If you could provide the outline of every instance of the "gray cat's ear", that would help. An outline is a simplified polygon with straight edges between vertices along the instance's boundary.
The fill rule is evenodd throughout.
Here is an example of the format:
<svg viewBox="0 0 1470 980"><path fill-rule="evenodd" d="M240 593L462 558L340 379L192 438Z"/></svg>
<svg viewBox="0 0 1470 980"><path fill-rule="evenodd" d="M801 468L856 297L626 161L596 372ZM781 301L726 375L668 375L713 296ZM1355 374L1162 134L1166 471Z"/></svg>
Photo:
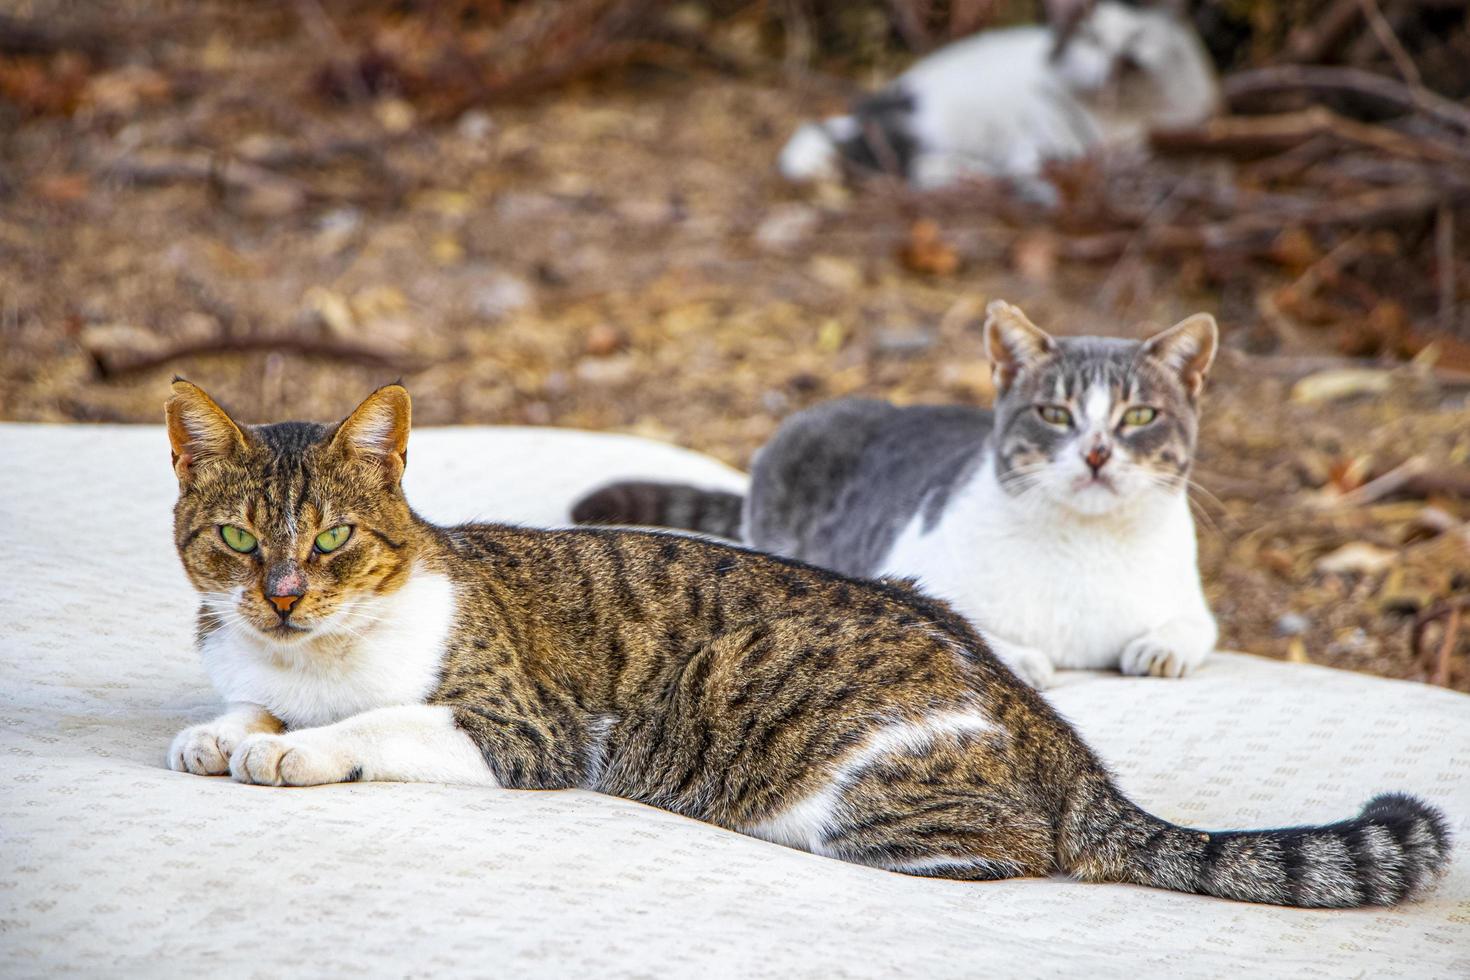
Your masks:
<svg viewBox="0 0 1470 980"><path fill-rule="evenodd" d="M226 458L245 449L247 442L246 435L230 416L199 387L185 380L176 378L172 385L172 394L165 405L165 421L170 442L173 467L181 484L187 482L195 468L213 460Z"/></svg>
<svg viewBox="0 0 1470 980"><path fill-rule="evenodd" d="M1205 378L1213 361L1218 344L1218 329L1214 317L1207 313L1197 313L1147 340L1143 348L1147 354L1161 362L1180 377L1191 397L1197 397L1202 390Z"/></svg>
<svg viewBox="0 0 1470 980"><path fill-rule="evenodd" d="M997 390L1002 394L1007 391L1021 370L1053 353L1057 347L1053 338L1031 322L1019 308L1003 301L995 300L988 305L984 331L986 355L992 363Z"/></svg>
<svg viewBox="0 0 1470 980"><path fill-rule="evenodd" d="M411 421L411 402L407 389L396 383L378 389L360 404L339 426L332 440L332 446L347 454L380 464L393 484L401 479L406 464L407 444Z"/></svg>

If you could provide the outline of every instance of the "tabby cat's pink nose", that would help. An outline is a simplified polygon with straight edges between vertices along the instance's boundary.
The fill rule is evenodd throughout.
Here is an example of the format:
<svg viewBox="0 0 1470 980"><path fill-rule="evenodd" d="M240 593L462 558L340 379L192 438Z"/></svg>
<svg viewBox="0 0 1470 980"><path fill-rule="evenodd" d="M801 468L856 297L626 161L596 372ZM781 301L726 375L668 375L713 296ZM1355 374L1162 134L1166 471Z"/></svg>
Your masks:
<svg viewBox="0 0 1470 980"><path fill-rule="evenodd" d="M275 607L278 613L283 614L289 614L295 603L299 600L300 596L295 594L288 594L284 595L278 595L268 596L269 600Z"/></svg>

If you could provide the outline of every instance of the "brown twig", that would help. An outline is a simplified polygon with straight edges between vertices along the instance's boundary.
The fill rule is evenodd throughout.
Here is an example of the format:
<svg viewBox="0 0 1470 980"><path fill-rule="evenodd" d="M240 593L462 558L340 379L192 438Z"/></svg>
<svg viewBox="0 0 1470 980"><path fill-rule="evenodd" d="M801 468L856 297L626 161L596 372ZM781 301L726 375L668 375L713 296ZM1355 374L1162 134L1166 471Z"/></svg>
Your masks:
<svg viewBox="0 0 1470 980"><path fill-rule="evenodd" d="M1359 0L1362 11L1371 31L1394 63L1405 83L1414 88L1423 88L1422 76L1412 58L1404 47L1384 15L1376 0Z"/></svg>
<svg viewBox="0 0 1470 980"><path fill-rule="evenodd" d="M117 36L109 29L93 29L69 28L55 24L9 16L0 16L0 53L11 55L46 55L65 50L76 51L98 59L104 56Z"/></svg>
<svg viewBox="0 0 1470 980"><path fill-rule="evenodd" d="M1462 467L1437 469L1418 474L1405 483L1401 491L1407 495L1421 499L1437 496L1453 496L1470 501L1470 469Z"/></svg>
<svg viewBox="0 0 1470 980"><path fill-rule="evenodd" d="M1335 355L1254 355L1227 348L1220 351L1220 357L1236 364L1242 372L1252 375L1264 375L1294 381L1318 371L1353 369L1383 369L1387 366L1382 361L1364 358ZM1448 387L1459 388L1470 387L1470 373L1436 368L1427 370L1415 365L1414 372L1423 372L1437 384Z"/></svg>
<svg viewBox="0 0 1470 980"><path fill-rule="evenodd" d="M1435 229L1436 275L1438 282L1439 324L1441 329L1447 333L1452 332L1456 325L1456 295L1454 210L1443 203L1438 210Z"/></svg>
<svg viewBox="0 0 1470 980"><path fill-rule="evenodd" d="M1412 479L1425 473L1430 468L1430 461L1424 456L1414 456L1399 466L1351 491L1324 500L1320 506L1327 509L1344 509L1362 506L1382 499L1403 489Z"/></svg>
<svg viewBox="0 0 1470 980"><path fill-rule="evenodd" d="M313 340L290 336L256 336L252 337L214 339L182 344L152 355L115 363L94 351L90 352L100 377L108 380L149 371L188 357L236 353L275 352L350 362L400 373L410 373L419 369L419 365L409 363L389 353L357 344Z"/></svg>
<svg viewBox="0 0 1470 980"><path fill-rule="evenodd" d="M1194 128L1158 131L1151 134L1151 144L1155 150L1164 153L1222 153L1240 156L1255 156L1286 151L1323 136L1333 137L1340 141L1380 150L1391 155L1449 163L1470 164L1470 152L1443 142L1414 136L1385 127L1353 120L1319 106L1299 111L1260 116L1220 116Z"/></svg>
<svg viewBox="0 0 1470 980"><path fill-rule="evenodd" d="M890 0L889 5L893 24L911 50L920 54L928 52L934 45L934 40L926 27L922 13L916 9L917 5L907 0Z"/></svg>
<svg viewBox="0 0 1470 980"><path fill-rule="evenodd" d="M1378 100L1406 112L1418 111L1440 123L1470 135L1470 109L1420 86L1411 86L1388 77L1352 67L1305 65L1279 65L1234 73L1222 80L1222 90L1227 103L1234 108L1257 97L1299 90L1341 95L1346 94Z"/></svg>
<svg viewBox="0 0 1470 980"><path fill-rule="evenodd" d="M1450 680L1450 658L1455 648L1461 626L1463 610L1470 607L1470 596L1458 596L1443 600L1424 610L1417 616L1411 635L1411 651L1420 664L1430 670L1428 681L1438 686L1448 687ZM1430 624L1443 621L1443 633L1430 668L1430 653L1425 644Z"/></svg>
<svg viewBox="0 0 1470 980"><path fill-rule="evenodd" d="M1210 251L1265 248L1282 230L1293 225L1305 228L1326 228L1350 225L1362 228L1390 225L1408 219L1421 218L1443 204L1446 195L1470 196L1466 190L1442 189L1431 186L1378 188L1342 199L1325 201L1302 213L1262 212L1245 214L1228 220L1191 225L1172 225L1144 228L1143 247L1151 253L1166 254L1184 250ZM1069 258L1094 261L1117 258L1133 240L1133 232L1124 231L1063 238L1060 251Z"/></svg>
<svg viewBox="0 0 1470 980"><path fill-rule="evenodd" d="M1094 0L1044 0L1043 6L1053 35L1053 42L1048 55L1049 59L1055 62L1063 56L1078 30L1095 5Z"/></svg>
<svg viewBox="0 0 1470 980"><path fill-rule="evenodd" d="M1287 38L1285 56L1294 61L1312 63L1321 61L1328 52L1335 48L1357 21L1361 11L1358 0L1337 0L1326 12L1315 18L1310 26L1301 26L1294 29Z"/></svg>
<svg viewBox="0 0 1470 980"><path fill-rule="evenodd" d="M208 181L236 191L272 190L299 196L305 196L305 188L299 182L250 163L200 153L181 156L117 159L100 168L106 177L143 184L160 184L184 181Z"/></svg>

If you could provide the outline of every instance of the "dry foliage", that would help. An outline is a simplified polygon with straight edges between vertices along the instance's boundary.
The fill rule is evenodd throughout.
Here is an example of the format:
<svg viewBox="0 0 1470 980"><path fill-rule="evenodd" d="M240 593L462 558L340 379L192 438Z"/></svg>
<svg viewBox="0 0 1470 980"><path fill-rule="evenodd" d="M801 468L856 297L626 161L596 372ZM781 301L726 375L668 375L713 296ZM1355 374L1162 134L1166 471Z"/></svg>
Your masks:
<svg viewBox="0 0 1470 980"><path fill-rule="evenodd" d="M678 441L741 464L790 411L844 394L984 403L993 396L978 329L986 299L1004 295L1060 331L1134 333L1206 307L1220 315L1228 343L1210 388L1196 489L1203 569L1230 646L1470 689L1470 352L1467 251L1466 11L1444 5L1364 0L1236 4L1212 32L1234 113L1191 133L1160 134L1154 164L1123 169L1099 161L1057 169L1061 207L1037 209L997 185L915 196L883 177L795 192L770 174L775 151L798 120L836 107L858 84L831 69L889 65L979 23L1031 16L1032 5L974 2L481 2L441 5L292 1L263 4L115 5L0 24L0 261L0 417L31 420L152 421L174 371L204 382L247 418L330 417L370 385L404 375L422 422L553 424L622 430ZM1196 21L1223 17L1221 5L1199 3Z"/></svg>

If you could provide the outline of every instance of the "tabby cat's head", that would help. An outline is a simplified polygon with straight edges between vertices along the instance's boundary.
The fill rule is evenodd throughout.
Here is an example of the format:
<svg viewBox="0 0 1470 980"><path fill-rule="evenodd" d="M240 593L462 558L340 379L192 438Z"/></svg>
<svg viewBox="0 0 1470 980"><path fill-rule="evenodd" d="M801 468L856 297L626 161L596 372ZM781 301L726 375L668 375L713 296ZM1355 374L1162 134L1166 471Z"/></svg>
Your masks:
<svg viewBox="0 0 1470 980"><path fill-rule="evenodd" d="M198 386L176 379L165 413L180 494L175 510L175 541L187 575L202 595L207 624L276 641L297 642L305 638L348 635L367 624L372 597L395 591L405 581L413 560L414 519L400 488L410 421L410 401L405 388L394 384L377 390L339 425L291 422L268 425L239 425Z"/></svg>
<svg viewBox="0 0 1470 980"><path fill-rule="evenodd" d="M1217 327L1209 314L1196 314L1145 341L1095 337L1053 338L1036 326L1016 307L998 301L991 304L985 330L987 352L994 366L998 394L996 406L996 466L1000 482L1012 496L1045 499L1084 515L1098 515L1145 502L1153 495L1179 493L1186 485L1196 442L1199 397L1217 345Z"/></svg>

